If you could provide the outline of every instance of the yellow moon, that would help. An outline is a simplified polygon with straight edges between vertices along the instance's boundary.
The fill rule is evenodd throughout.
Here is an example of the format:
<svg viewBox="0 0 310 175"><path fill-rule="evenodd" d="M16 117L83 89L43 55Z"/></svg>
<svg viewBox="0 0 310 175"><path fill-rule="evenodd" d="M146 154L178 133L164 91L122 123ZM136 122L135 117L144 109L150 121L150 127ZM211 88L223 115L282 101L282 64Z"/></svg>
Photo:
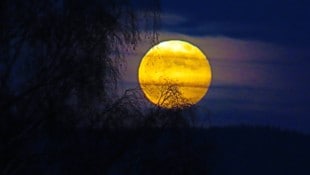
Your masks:
<svg viewBox="0 0 310 175"><path fill-rule="evenodd" d="M212 77L211 68L208 60L204 53L197 47L187 42L178 40L170 40L168 41L164 41L152 47L144 56L141 61L138 71L138 78L139 84L144 94L149 101L158 106L165 108L180 108L198 103L206 94L210 85Z"/></svg>

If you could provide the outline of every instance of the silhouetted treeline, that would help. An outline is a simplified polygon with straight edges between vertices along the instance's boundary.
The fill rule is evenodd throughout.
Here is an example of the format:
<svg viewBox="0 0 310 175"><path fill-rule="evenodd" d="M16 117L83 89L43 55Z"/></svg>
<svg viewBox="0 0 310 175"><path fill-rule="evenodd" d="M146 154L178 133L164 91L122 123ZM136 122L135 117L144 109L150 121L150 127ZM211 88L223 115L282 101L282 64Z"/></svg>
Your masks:
<svg viewBox="0 0 310 175"><path fill-rule="evenodd" d="M237 127L229 126L231 127L213 128L207 131L202 131L201 135L204 135L210 139L215 146L215 148L208 154L211 159L209 166L211 167L210 174L215 174L248 175L248 174L259 175L264 174L268 175L281 174L293 174L298 175L309 174L310 172L308 167L310 159L310 139L309 135L305 135L294 131L291 131L269 127L259 127L241 126Z"/></svg>
<svg viewBox="0 0 310 175"><path fill-rule="evenodd" d="M124 55L129 51L134 49L139 41L144 40L155 42L157 38L160 5L158 0L34 0L2 0L0 4L1 23L0 32L0 152L1 159L0 166L0 174L105 174L114 167L116 162L128 152L138 140L151 143L156 142L157 134L148 134L144 136L140 134L149 129L164 130L168 128L182 128L190 126L195 122L193 117L194 109L188 106L166 110L159 107L153 107L146 109L140 89L127 90L123 95L117 94L117 84L121 69L126 63ZM157 170L163 172L171 167L157 168L163 163L158 159L156 164L144 162L142 167ZM186 164L186 156L181 159L172 172L181 172L176 170ZM167 165L174 161L178 162L179 158L173 156ZM180 148L184 149L185 143L179 143ZM187 169L195 165L191 164ZM123 131L127 129L128 133Z"/></svg>
<svg viewBox="0 0 310 175"><path fill-rule="evenodd" d="M1 30L0 95L1 119L6 123L17 118L22 118L26 120L35 116L36 120L48 120L49 123L66 121L65 123L88 125L106 112L117 99L115 87L118 79L121 66L125 64L123 56L124 51L133 49L142 37L143 26L152 23L151 28L154 33L143 32L150 38L156 39L156 24L158 20L158 1L154 1L102 0L79 1L63 0L49 0L45 1L35 0L7 0L1 2Z"/></svg>
<svg viewBox="0 0 310 175"><path fill-rule="evenodd" d="M161 130L157 129L117 130L119 131L101 130L86 131L82 130L66 132L58 130L60 132L54 132L53 137L47 137L37 133L33 135L31 141L23 141L24 145L16 145L22 152L14 154L19 154L17 159L14 159L11 163L20 163L21 160L27 160L17 166L13 164L13 167L18 168L10 172L10 174L107 174L187 174L208 174L209 166L207 160L208 151L212 149L208 146L208 139L202 139L197 137L193 139L189 131L182 129L167 129ZM192 144L196 142L200 144Z"/></svg>

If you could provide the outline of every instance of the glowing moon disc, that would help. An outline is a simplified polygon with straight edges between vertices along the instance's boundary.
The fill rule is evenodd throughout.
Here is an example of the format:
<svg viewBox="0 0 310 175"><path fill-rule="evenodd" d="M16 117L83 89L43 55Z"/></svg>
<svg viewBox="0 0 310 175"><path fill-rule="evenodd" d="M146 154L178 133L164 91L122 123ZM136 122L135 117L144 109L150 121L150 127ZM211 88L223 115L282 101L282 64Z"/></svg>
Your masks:
<svg viewBox="0 0 310 175"><path fill-rule="evenodd" d="M138 78L140 86L147 99L154 104L166 108L176 108L195 104L201 100L208 90L212 77L211 68L207 58L199 48L185 41L173 40L165 41L158 44L151 48L144 56L140 64L138 72Z"/></svg>

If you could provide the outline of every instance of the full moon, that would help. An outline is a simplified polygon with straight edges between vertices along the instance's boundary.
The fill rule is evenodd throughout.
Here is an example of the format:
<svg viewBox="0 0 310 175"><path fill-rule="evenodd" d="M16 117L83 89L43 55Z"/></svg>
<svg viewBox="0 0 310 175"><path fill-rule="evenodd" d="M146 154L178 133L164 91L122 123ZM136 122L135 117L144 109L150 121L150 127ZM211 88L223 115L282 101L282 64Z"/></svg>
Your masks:
<svg viewBox="0 0 310 175"><path fill-rule="evenodd" d="M197 47L187 42L178 40L171 40L167 41L164 41L154 46L145 54L140 63L138 71L138 78L139 84L144 94L149 101L158 106L165 108L180 108L196 104L204 97L208 90L211 82L212 77L211 68L208 60L204 53Z"/></svg>

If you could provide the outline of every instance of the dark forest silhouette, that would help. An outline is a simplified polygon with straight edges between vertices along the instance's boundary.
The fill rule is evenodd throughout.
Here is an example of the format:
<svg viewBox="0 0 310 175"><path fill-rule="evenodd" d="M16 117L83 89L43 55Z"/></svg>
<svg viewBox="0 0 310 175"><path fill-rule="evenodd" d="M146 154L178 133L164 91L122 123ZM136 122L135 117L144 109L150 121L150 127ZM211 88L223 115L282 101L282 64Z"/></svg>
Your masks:
<svg viewBox="0 0 310 175"><path fill-rule="evenodd" d="M157 2L141 2L142 10L138 11L130 0L112 1L108 0L102 1L93 0L89 1L19 1L2 1L1 50L1 112L9 118L34 118L34 114L38 120L49 120L49 123L56 122L68 122L63 120L71 120L77 124L88 125L94 119L106 112L116 100L116 87L120 69L125 63L122 51L133 49L142 37L141 23L153 30L145 35L156 41L156 28L158 19Z"/></svg>
<svg viewBox="0 0 310 175"><path fill-rule="evenodd" d="M0 126L1 136L0 153L1 157L0 174L21 174L25 173L44 174L105 174L119 158L125 155L127 150L139 139L151 142L157 138L158 133L154 134L152 130L162 131L168 128L182 128L191 126L195 120L184 113L194 113L194 108L187 106L180 106L170 109L163 109L158 106L154 106L149 109L143 107L145 102L139 89L126 90L122 96L117 93L117 83L119 79L121 69L127 62L123 54L130 50L134 50L139 41L146 40L153 43L157 41L157 30L159 26L159 15L160 5L158 0L147 1L113 0L91 0L87 1L77 0L3 0L1 4L1 15L0 86ZM171 88L164 92L177 99L173 94L179 94L177 88ZM148 138L139 132L150 133ZM180 159L184 166L188 160ZM177 166L172 171L182 168Z"/></svg>

